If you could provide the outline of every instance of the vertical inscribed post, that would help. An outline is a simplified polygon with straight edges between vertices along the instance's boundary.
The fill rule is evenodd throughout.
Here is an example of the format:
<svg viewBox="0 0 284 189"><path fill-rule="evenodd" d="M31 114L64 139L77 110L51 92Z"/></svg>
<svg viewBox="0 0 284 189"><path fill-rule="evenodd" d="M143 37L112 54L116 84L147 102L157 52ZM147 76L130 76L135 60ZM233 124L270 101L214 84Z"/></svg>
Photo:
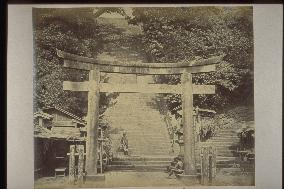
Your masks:
<svg viewBox="0 0 284 189"><path fill-rule="evenodd" d="M84 155L84 147L83 145L79 145L77 146L78 158L78 183L82 184L84 179L84 162L85 164L84 160L85 162Z"/></svg>
<svg viewBox="0 0 284 189"><path fill-rule="evenodd" d="M75 145L70 145L70 149L69 164L69 182L70 184L74 184L75 180L76 167L75 166Z"/></svg>

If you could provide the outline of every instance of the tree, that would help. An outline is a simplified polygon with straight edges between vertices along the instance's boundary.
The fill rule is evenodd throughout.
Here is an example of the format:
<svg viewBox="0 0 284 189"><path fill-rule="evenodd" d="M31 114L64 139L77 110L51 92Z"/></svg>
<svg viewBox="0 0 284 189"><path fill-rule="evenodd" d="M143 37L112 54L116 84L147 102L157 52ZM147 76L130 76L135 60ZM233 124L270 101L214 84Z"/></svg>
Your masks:
<svg viewBox="0 0 284 189"><path fill-rule="evenodd" d="M84 92L73 92L63 91L62 84L63 80L80 81L88 80L88 76L87 72L63 68L60 60L56 54L56 49L79 55L90 57L95 57L107 48L107 44L114 42L111 37L118 36L122 33L122 30L113 27L113 26L96 22L98 21L95 19L105 12L117 12L123 15L123 11L119 8L103 8L99 9L91 8L82 8L78 9L34 9L33 12L34 38L35 54L34 71L34 107L35 109L47 106L56 105L60 105L64 107L68 110L80 116L86 115L87 109L87 94ZM101 94L100 107L101 113L105 111L107 106L109 106L112 98L116 98L117 94L106 94Z"/></svg>
<svg viewBox="0 0 284 189"><path fill-rule="evenodd" d="M201 84L215 84L217 87L216 95L197 95L194 99L194 105L209 107L221 110L225 107L242 103L253 103L253 41L252 18L252 7L170 7L168 8L133 8L133 18L129 18L129 23L139 25L143 28L144 35L142 41L144 48L141 49L147 54L148 62L183 62L202 58L206 58L219 55L225 55L223 61L217 67L216 73L204 74L194 74L193 79L194 83ZM181 101L179 95L167 95L169 106L172 113L179 116L178 112L181 108ZM180 82L180 76L175 75L163 76L156 77L157 82L164 83L176 84Z"/></svg>

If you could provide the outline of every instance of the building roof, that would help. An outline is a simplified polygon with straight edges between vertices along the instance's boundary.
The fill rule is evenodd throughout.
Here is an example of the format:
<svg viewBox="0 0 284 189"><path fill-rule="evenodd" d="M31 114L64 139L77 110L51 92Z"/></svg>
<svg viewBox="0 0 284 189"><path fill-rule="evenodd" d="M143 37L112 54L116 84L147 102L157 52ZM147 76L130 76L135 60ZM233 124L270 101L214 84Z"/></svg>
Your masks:
<svg viewBox="0 0 284 189"><path fill-rule="evenodd" d="M37 125L35 125L34 130L34 137L37 138L53 139L56 140L63 139L69 141L85 141L86 139L85 137L81 137L75 136L59 133L55 133L50 130L47 129L41 126Z"/></svg>
<svg viewBox="0 0 284 189"><path fill-rule="evenodd" d="M41 138L49 138L52 133L51 132L51 131L41 126L36 124L35 126L34 124L34 137Z"/></svg>
<svg viewBox="0 0 284 189"><path fill-rule="evenodd" d="M39 111L35 113L34 114L34 118L40 117L44 119L51 119L54 117L51 115L43 112L43 111Z"/></svg>
<svg viewBox="0 0 284 189"><path fill-rule="evenodd" d="M54 133L48 138L52 139L56 139L54 140L59 139L63 139L69 141L86 141L86 137L81 137L69 135L64 134L60 134Z"/></svg>
<svg viewBox="0 0 284 189"><path fill-rule="evenodd" d="M67 111L60 107L56 106L49 106L51 107L46 107L42 109L45 110L49 110L54 109L63 113L73 118L73 121L79 124L81 124L86 125L86 121L79 117Z"/></svg>

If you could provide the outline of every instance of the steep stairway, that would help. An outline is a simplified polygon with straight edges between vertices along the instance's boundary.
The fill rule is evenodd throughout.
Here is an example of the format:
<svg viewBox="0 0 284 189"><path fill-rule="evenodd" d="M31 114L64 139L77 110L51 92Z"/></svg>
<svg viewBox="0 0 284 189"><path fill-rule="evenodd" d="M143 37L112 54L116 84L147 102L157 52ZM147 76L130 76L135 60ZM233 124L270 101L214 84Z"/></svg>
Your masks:
<svg viewBox="0 0 284 189"><path fill-rule="evenodd" d="M105 112L105 116L111 126L110 135L112 142L112 146L114 158L111 164L106 168L109 170L117 170L124 171L128 170L143 171L163 171L173 158L170 152L171 147L170 138L163 117L159 112L159 111L152 106L153 98L155 98L155 94L121 93L117 99L116 98L117 103ZM129 155L127 156L123 155L123 153L117 151L120 145L120 139L124 130L127 134L129 149Z"/></svg>
<svg viewBox="0 0 284 189"><path fill-rule="evenodd" d="M126 93L121 93L117 99L116 105L111 108L109 108L105 114L106 119L108 120L111 126L111 137L113 145L113 151L116 156L116 151L120 144L120 140L122 136L124 130L127 134L129 149L129 155L136 156L140 156L169 155L170 147L171 146L168 132L164 121L161 115L158 110L154 109L151 105L152 99L156 96L152 94Z"/></svg>
<svg viewBox="0 0 284 189"><path fill-rule="evenodd" d="M217 171L221 172L224 174L229 174L233 175L240 174L254 174L254 162L252 161L244 161L242 160L237 152L238 145L239 141L239 139L237 135L236 129L234 128L226 127L228 128L223 128L218 130L215 136L214 136L205 142L199 142L197 145L197 150L196 152L198 161L200 164L200 150L201 146L207 145L211 145L216 147L217 153Z"/></svg>
<svg viewBox="0 0 284 189"><path fill-rule="evenodd" d="M164 156L160 156L154 155L156 156L128 156L130 157L123 156L114 158L110 165L107 166L107 170L116 171L139 171L144 172L142 171L151 172L157 172L155 171L161 172L165 171L167 166L169 165L173 158L174 157L162 155Z"/></svg>

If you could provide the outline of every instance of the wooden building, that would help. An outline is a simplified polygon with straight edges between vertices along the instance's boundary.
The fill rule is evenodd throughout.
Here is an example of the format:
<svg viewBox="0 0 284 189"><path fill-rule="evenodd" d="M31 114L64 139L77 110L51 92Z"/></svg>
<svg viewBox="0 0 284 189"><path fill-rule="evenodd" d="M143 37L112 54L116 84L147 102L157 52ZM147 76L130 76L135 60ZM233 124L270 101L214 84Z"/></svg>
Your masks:
<svg viewBox="0 0 284 189"><path fill-rule="evenodd" d="M82 119L75 115L59 107L51 107L45 108L35 113L34 114L34 138L35 160L35 178L43 176L56 176L60 171L62 175L66 174L68 171L68 160L69 146L72 144L83 144L85 147L86 129L86 122Z"/></svg>

